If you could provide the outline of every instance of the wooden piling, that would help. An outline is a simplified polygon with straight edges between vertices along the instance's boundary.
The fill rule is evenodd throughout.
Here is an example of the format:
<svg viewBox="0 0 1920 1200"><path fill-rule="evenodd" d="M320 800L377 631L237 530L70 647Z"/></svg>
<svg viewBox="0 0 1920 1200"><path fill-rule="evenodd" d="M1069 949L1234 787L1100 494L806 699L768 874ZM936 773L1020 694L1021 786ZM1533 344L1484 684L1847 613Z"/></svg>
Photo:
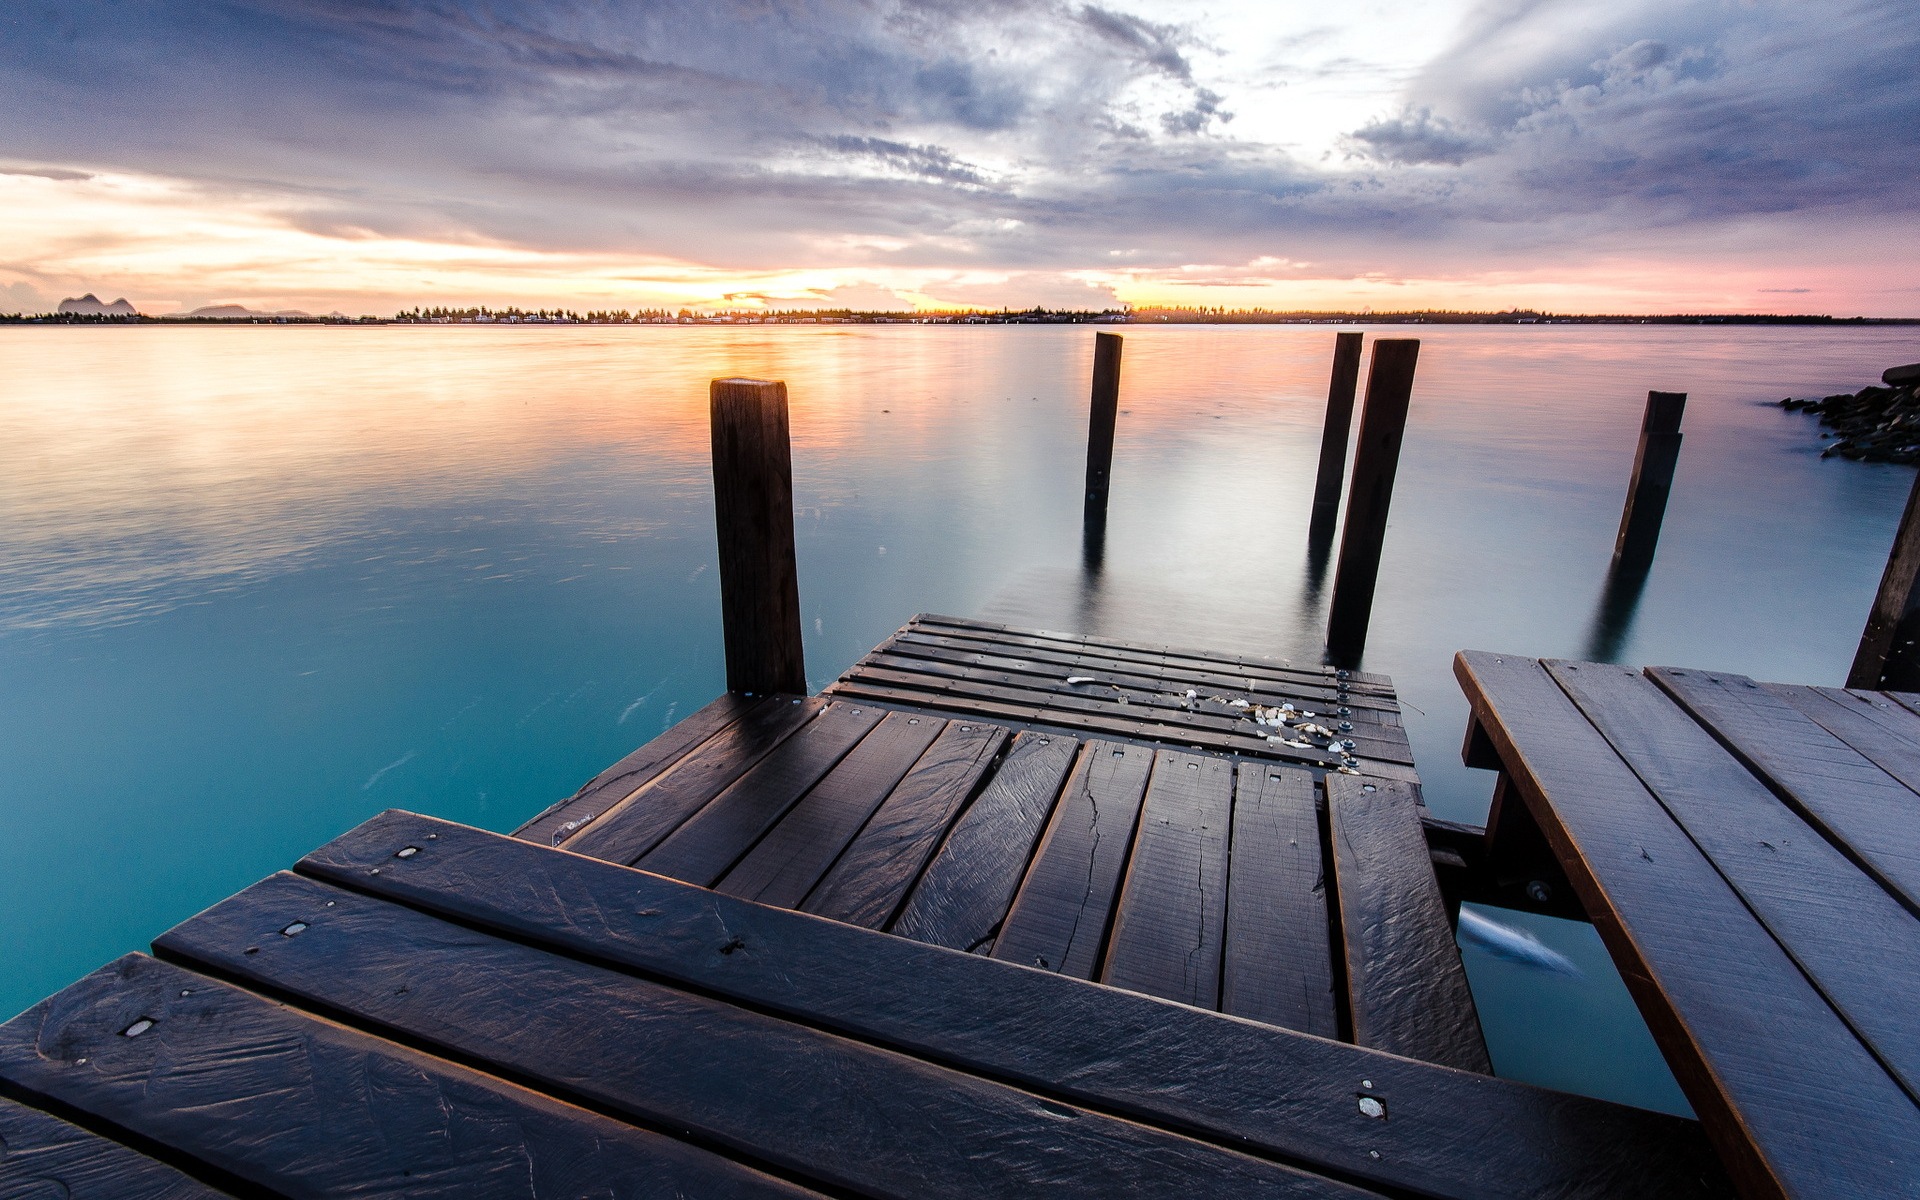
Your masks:
<svg viewBox="0 0 1920 1200"><path fill-rule="evenodd" d="M1346 522L1336 569L1327 638L1329 654L1337 664L1357 662L1365 645L1394 482L1420 344L1417 339L1385 339L1374 344L1346 511Z"/></svg>
<svg viewBox="0 0 1920 1200"><path fill-rule="evenodd" d="M1359 332L1337 333L1309 533L1309 545L1330 545L1337 519L1362 351L1363 334Z"/></svg>
<svg viewBox="0 0 1920 1200"><path fill-rule="evenodd" d="M1907 691L1920 690L1920 594L1920 476L1916 478L1846 683L1849 688L1881 689Z"/></svg>
<svg viewBox="0 0 1920 1200"><path fill-rule="evenodd" d="M794 535L790 438L785 383L735 378L712 380L710 395L711 428L720 586L728 689L735 692L804 694L808 691L804 665Z"/></svg>
<svg viewBox="0 0 1920 1200"><path fill-rule="evenodd" d="M1114 438L1117 420L1117 404L1123 339L1118 334L1096 333L1095 358L1092 379L1085 498L1085 519L1090 528L1097 521L1103 531L1108 498Z"/></svg>
<svg viewBox="0 0 1920 1200"><path fill-rule="evenodd" d="M1684 393L1649 391L1631 482L1616 540L1613 561L1617 568L1644 570L1651 564L1675 471L1681 440L1680 425L1686 398Z"/></svg>

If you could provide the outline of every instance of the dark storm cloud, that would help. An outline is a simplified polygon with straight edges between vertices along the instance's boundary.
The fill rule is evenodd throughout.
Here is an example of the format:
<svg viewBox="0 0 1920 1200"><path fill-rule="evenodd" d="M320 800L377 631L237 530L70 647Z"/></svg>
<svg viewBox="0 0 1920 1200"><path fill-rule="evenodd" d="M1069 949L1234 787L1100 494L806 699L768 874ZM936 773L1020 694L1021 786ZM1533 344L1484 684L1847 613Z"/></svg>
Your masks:
<svg viewBox="0 0 1920 1200"><path fill-rule="evenodd" d="M1844 0L1820 5L1702 0L1596 6L1581 0L1498 0L1473 11L1455 48L1426 66L1396 109L1356 125L1331 169L1228 134L1236 99L1224 84L1205 85L1203 34L1103 6L1047 0L730 0L620 4L588 0L350 3L345 0L73 0L12 8L0 44L0 157L40 172L129 168L188 178L216 192L281 196L293 221L321 233L487 238L536 248L660 253L737 267L859 260L924 265L1099 267L1124 247L1129 265L1241 261L1307 242L1323 262L1412 248L1465 256L1519 244L1574 246L1655 226L1799 213L1867 219L1915 211L1920 98L1910 79L1920 40L1908 0Z"/></svg>

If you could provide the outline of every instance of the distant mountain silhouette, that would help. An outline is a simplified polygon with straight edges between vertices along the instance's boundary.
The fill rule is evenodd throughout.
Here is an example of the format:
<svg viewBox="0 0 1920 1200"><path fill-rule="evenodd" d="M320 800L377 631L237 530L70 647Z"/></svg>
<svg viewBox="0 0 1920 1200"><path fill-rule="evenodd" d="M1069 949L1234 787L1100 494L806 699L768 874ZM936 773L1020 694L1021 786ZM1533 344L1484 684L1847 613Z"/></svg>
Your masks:
<svg viewBox="0 0 1920 1200"><path fill-rule="evenodd" d="M192 310L167 315L176 319L220 319L243 320L272 319L278 317L310 319L312 314L298 310L287 310L269 311L253 310L239 304L219 304L199 307Z"/></svg>
<svg viewBox="0 0 1920 1200"><path fill-rule="evenodd" d="M124 298L117 299L110 304L103 303L91 292L80 297L63 299L55 311L64 314L107 316L137 316L137 310Z"/></svg>

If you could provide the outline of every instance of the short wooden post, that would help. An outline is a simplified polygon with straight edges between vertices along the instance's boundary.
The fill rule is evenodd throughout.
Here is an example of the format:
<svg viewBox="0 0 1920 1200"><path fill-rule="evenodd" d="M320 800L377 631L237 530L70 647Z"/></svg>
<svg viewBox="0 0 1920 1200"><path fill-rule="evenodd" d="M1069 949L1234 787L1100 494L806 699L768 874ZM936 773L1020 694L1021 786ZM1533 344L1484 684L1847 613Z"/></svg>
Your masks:
<svg viewBox="0 0 1920 1200"><path fill-rule="evenodd" d="M1092 379L1085 498L1085 520L1090 528L1097 520L1104 532L1116 424L1122 341L1119 335L1103 332L1096 335L1095 358Z"/></svg>
<svg viewBox="0 0 1920 1200"><path fill-rule="evenodd" d="M1362 351L1363 334L1359 332L1337 333L1316 484L1309 527L1309 545L1330 545L1337 519Z"/></svg>
<svg viewBox="0 0 1920 1200"><path fill-rule="evenodd" d="M1920 476L1916 476L1882 579L1847 679L1847 687L1907 691L1920 690L1920 605Z"/></svg>
<svg viewBox="0 0 1920 1200"><path fill-rule="evenodd" d="M1375 341L1358 436L1353 476L1346 505L1346 522L1335 572L1327 639L1329 653L1336 663L1357 663L1365 645L1394 482L1420 344L1417 339L1388 339Z"/></svg>
<svg viewBox="0 0 1920 1200"><path fill-rule="evenodd" d="M712 380L710 396L712 450L722 614L728 690L736 692L806 694L807 686L803 655L794 535L791 457L786 387L783 382L733 378Z"/></svg>
<svg viewBox="0 0 1920 1200"><path fill-rule="evenodd" d="M1686 398L1684 393L1649 391L1631 482L1615 545L1613 563L1629 571L1645 569L1651 565L1672 484L1681 442L1680 425Z"/></svg>

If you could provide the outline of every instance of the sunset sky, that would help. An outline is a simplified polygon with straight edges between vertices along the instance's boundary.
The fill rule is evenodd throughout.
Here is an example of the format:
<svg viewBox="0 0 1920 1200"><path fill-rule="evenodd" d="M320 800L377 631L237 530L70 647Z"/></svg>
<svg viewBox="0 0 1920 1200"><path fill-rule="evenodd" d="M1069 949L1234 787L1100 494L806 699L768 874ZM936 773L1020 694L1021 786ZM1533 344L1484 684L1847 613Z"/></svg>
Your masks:
<svg viewBox="0 0 1920 1200"><path fill-rule="evenodd" d="M0 11L0 311L38 311L86 290L159 314L214 302L382 315L413 304L931 307L1195 304L1289 308L1537 308L1587 312L1760 311L1920 316L1920 25L1911 0L1382 0L1079 4L1039 0L706 0L636 4L599 0L226 0L21 0Z"/></svg>

